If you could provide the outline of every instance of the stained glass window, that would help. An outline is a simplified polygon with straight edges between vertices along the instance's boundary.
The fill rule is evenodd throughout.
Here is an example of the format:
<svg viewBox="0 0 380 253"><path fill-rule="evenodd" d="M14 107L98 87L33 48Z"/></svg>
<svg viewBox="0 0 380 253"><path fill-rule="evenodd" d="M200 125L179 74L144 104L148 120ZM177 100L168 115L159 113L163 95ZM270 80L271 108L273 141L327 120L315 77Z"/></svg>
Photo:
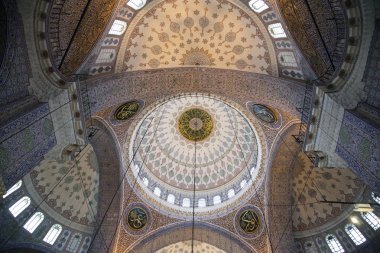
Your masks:
<svg viewBox="0 0 380 253"><path fill-rule="evenodd" d="M13 205L9 208L9 210L12 214L15 218L16 217L22 212L30 205L31 201L29 197L24 196L24 197L19 200Z"/></svg>
<svg viewBox="0 0 380 253"><path fill-rule="evenodd" d="M365 221L375 230L377 230L380 226L380 219L372 212L367 212L365 213L361 213L362 216Z"/></svg>
<svg viewBox="0 0 380 253"><path fill-rule="evenodd" d="M216 205L221 203L222 201L221 200L221 196L217 195L218 196L214 196L213 199L213 204Z"/></svg>
<svg viewBox="0 0 380 253"><path fill-rule="evenodd" d="M228 196L228 198L233 198L231 197L235 196L235 190L234 189L230 189L227 194Z"/></svg>
<svg viewBox="0 0 380 253"><path fill-rule="evenodd" d="M345 228L345 230L346 232L356 245L359 245L366 241L366 240L362 233L358 230L356 226L352 224L347 224Z"/></svg>
<svg viewBox="0 0 380 253"><path fill-rule="evenodd" d="M190 207L190 199L188 198L184 198L182 201L182 206L185 207Z"/></svg>
<svg viewBox="0 0 380 253"><path fill-rule="evenodd" d="M43 213L39 212L36 212L24 225L23 227L28 231L31 233L33 233L35 230L41 223L44 219L44 217Z"/></svg>
<svg viewBox="0 0 380 253"><path fill-rule="evenodd" d="M262 0L251 0L249 3L250 8L257 13L260 13L265 10L269 8L267 4Z"/></svg>
<svg viewBox="0 0 380 253"><path fill-rule="evenodd" d="M123 21L119 20L115 20L112 25L111 30L110 28L109 34L114 35L122 35L125 31L127 27L127 23Z"/></svg>
<svg viewBox="0 0 380 253"><path fill-rule="evenodd" d="M282 23L275 23L268 26L268 30L272 37L275 38L285 38L286 36L285 32L281 24Z"/></svg>
<svg viewBox="0 0 380 253"><path fill-rule="evenodd" d="M206 207L206 199L202 198L201 197L198 201L198 207Z"/></svg>
<svg viewBox="0 0 380 253"><path fill-rule="evenodd" d="M141 8L145 5L147 1L145 0L131 0L126 4L129 6L136 10L142 9Z"/></svg>
<svg viewBox="0 0 380 253"><path fill-rule="evenodd" d="M45 242L49 244L53 245L56 240L61 232L62 230L62 226L58 224L54 224L50 229L48 232L45 236L43 240Z"/></svg>
<svg viewBox="0 0 380 253"><path fill-rule="evenodd" d="M329 234L329 235L326 236L326 241L330 249L333 253L344 253L344 250L342 246L338 240L334 235Z"/></svg>
<svg viewBox="0 0 380 253"><path fill-rule="evenodd" d="M8 190L4 196L3 194L3 198L6 198L7 197L14 192L19 189L22 185L22 180L20 180Z"/></svg>
<svg viewBox="0 0 380 253"><path fill-rule="evenodd" d="M172 194L168 194L167 199L168 202L172 204L176 203L175 202L175 196Z"/></svg>

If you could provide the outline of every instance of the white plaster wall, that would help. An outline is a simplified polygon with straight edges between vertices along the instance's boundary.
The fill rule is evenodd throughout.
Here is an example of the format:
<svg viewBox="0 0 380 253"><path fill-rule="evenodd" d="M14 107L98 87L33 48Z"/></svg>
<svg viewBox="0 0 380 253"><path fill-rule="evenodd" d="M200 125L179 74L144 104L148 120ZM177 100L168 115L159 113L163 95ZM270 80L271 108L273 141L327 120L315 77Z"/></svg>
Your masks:
<svg viewBox="0 0 380 253"><path fill-rule="evenodd" d="M344 107L336 102L327 94L325 94L323 102L321 115L315 140L314 150L318 151L322 151L328 155L328 167L345 167L348 165L339 156L334 153L336 148L344 113Z"/></svg>
<svg viewBox="0 0 380 253"><path fill-rule="evenodd" d="M50 158L54 158L60 160L62 151L67 145L76 143L76 138L74 133L74 129L72 115L69 100L69 95L67 90L63 90L63 91L53 98L49 99L49 105L55 133L57 144L46 156Z"/></svg>

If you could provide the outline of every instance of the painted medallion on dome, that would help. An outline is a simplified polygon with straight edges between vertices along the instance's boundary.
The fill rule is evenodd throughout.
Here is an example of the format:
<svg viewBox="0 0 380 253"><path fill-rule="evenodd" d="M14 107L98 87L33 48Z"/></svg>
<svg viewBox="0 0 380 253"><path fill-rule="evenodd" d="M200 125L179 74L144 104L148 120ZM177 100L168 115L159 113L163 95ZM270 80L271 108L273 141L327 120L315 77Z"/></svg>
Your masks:
<svg viewBox="0 0 380 253"><path fill-rule="evenodd" d="M256 104L252 106L252 111L255 116L264 122L269 124L274 123L277 121L277 117L274 111L268 107L264 105L260 104Z"/></svg>
<svg viewBox="0 0 380 253"><path fill-rule="evenodd" d="M211 134L213 127L213 121L209 113L204 110L197 108L193 108L184 112L183 112L179 118L178 123L178 127L180 132L182 136L191 141L201 141L207 138Z"/></svg>
<svg viewBox="0 0 380 253"><path fill-rule="evenodd" d="M140 104L136 101L131 101L122 105L117 108L114 114L115 119L122 121L127 120L134 116L138 111L140 107Z"/></svg>
<svg viewBox="0 0 380 253"><path fill-rule="evenodd" d="M247 238L254 238L260 235L263 230L263 228L262 223L264 218L262 213L260 209L255 206L251 205L247 205L238 211L235 216L235 228L238 233L243 236Z"/></svg>
<svg viewBox="0 0 380 253"><path fill-rule="evenodd" d="M146 212L143 208L139 207L134 207L134 208L130 210L127 216L127 223L130 228L134 230L139 230L145 227L147 223L148 216Z"/></svg>

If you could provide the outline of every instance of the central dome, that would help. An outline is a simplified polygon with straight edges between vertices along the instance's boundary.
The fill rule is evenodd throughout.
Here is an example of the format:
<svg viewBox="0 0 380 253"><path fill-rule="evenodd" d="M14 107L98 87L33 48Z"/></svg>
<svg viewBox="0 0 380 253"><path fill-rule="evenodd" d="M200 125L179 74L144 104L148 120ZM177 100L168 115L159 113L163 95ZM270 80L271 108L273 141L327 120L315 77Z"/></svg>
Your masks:
<svg viewBox="0 0 380 253"><path fill-rule="evenodd" d="M166 201L166 204L189 208L196 200L204 199L203 204L195 203L197 207L207 207L222 204L236 195L255 178L259 154L259 148L254 128L246 116L234 106L220 98L199 94L189 94L171 98L150 107L134 129L129 144L129 161L132 161L132 171L140 186L153 198ZM218 196L215 201L214 196Z"/></svg>

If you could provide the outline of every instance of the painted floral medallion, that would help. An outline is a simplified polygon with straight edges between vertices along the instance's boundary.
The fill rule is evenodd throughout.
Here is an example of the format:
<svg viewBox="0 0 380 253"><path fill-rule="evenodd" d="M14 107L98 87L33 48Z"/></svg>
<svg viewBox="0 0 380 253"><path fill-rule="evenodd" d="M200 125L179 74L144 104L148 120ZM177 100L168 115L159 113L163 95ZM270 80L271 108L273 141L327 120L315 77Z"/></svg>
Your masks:
<svg viewBox="0 0 380 253"><path fill-rule="evenodd" d="M201 141L207 138L211 134L213 127L213 122L212 118L209 113L204 110L197 108L193 108L182 113L178 121L178 127L180 132L182 136L191 141Z"/></svg>

